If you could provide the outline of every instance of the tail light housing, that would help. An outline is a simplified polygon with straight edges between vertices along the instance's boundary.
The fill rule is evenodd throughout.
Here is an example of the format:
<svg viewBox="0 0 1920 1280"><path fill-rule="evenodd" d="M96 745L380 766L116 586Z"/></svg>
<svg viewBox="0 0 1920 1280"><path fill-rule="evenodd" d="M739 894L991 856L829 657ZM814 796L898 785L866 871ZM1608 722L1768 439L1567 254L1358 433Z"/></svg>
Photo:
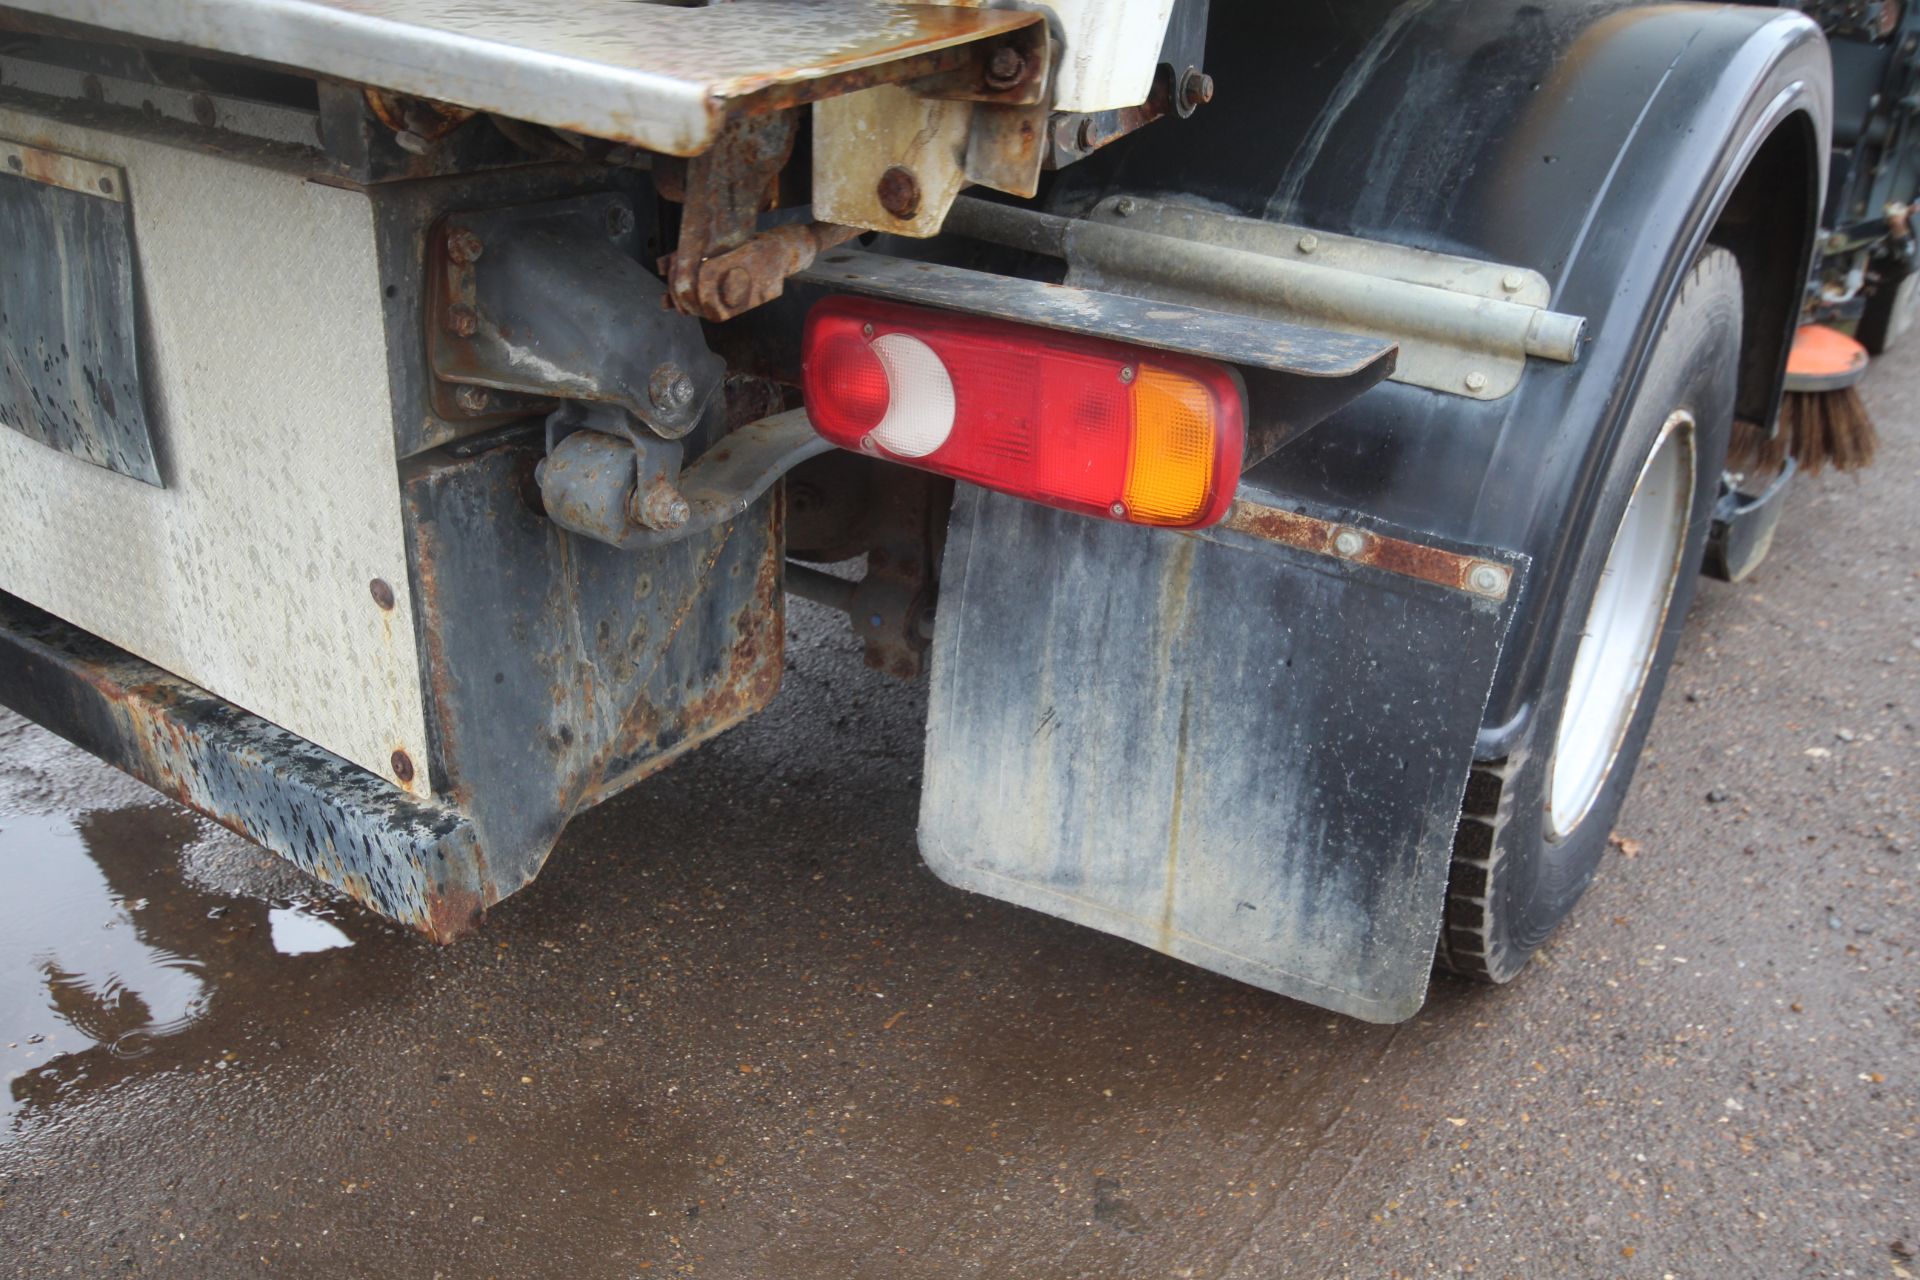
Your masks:
<svg viewBox="0 0 1920 1280"><path fill-rule="evenodd" d="M807 318L803 356L807 409L816 431L836 445L1049 505L1107 519L1172 528L1205 527L1223 519L1238 481L1245 450L1244 393L1238 376L1226 366L1173 354L1028 326L851 297L835 297L816 305Z"/></svg>

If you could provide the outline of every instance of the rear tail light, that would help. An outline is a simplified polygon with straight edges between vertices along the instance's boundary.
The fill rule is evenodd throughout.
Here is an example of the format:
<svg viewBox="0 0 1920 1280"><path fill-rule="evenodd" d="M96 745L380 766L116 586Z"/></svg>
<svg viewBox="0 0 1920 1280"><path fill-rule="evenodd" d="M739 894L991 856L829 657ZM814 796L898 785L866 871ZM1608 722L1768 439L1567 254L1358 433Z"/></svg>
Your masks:
<svg viewBox="0 0 1920 1280"><path fill-rule="evenodd" d="M1224 366L1149 349L932 310L836 296L817 305L807 319L803 361L807 409L817 432L837 445L1068 510L1141 524L1182 528L1209 526L1223 518L1236 487L1244 454L1244 397L1237 376Z"/></svg>

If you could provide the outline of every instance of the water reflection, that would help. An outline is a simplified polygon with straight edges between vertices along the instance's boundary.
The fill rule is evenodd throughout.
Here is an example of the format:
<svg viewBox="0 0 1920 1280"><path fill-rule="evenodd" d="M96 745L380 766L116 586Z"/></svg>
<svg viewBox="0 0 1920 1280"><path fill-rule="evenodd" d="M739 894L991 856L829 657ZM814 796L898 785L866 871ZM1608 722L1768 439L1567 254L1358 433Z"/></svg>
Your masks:
<svg viewBox="0 0 1920 1280"><path fill-rule="evenodd" d="M262 987L314 977L313 971L282 971L281 964L310 966L326 960L274 961L353 947L356 926L326 892L279 860L172 805L7 713L0 711L0 1148L21 1133L30 1116L131 1075L161 1073L205 1055L204 1037L223 1034L215 1005L251 1003Z"/></svg>
<svg viewBox="0 0 1920 1280"><path fill-rule="evenodd" d="M269 915L271 944L280 954L292 956L352 946L354 941L340 928L322 915L319 909L310 904L297 903L271 909Z"/></svg>

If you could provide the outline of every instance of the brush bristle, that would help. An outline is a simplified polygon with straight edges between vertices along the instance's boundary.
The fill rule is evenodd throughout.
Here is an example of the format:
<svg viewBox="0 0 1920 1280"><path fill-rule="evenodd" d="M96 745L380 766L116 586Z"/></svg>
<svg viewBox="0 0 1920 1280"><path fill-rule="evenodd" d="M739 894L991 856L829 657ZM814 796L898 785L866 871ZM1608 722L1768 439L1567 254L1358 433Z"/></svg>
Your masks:
<svg viewBox="0 0 1920 1280"><path fill-rule="evenodd" d="M1770 440L1754 422L1735 421L1727 466L1736 471L1759 474L1777 473L1789 452L1805 472L1817 474L1829 466L1841 471L1855 471L1872 464L1877 446L1877 434L1870 415L1855 387L1823 392L1788 393L1783 400L1779 430Z"/></svg>

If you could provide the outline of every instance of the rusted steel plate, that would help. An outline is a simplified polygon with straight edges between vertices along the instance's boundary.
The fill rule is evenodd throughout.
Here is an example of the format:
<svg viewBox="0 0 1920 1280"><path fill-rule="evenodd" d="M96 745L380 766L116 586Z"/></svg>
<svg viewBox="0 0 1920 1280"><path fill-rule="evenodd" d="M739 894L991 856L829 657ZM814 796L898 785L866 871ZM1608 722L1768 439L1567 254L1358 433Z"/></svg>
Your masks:
<svg viewBox="0 0 1920 1280"><path fill-rule="evenodd" d="M1268 541L1497 600L1505 598L1511 582L1511 570L1505 565L1485 558L1461 554L1433 545L1387 536L1366 528L1335 522L1241 498L1233 503L1220 527Z"/></svg>
<svg viewBox="0 0 1920 1280"><path fill-rule="evenodd" d="M10 595L0 594L0 702L343 891L380 914L446 942L469 930L479 919L489 878L472 826L459 811L409 795L373 774Z"/></svg>
<svg viewBox="0 0 1920 1280"><path fill-rule="evenodd" d="M564 531L526 498L543 443L534 432L470 456L454 455L410 474L404 492L415 551L414 593L420 605L440 790L469 816L488 855L488 901L505 897L536 876L567 820L762 708L777 692L783 667L779 498L767 493L733 520L662 546L627 551Z"/></svg>
<svg viewBox="0 0 1920 1280"><path fill-rule="evenodd" d="M761 95L765 105L787 105L889 79L956 69L941 52L1042 22L1040 13L872 0L747 0L696 8L621 0L575 0L563 6L529 0L143 0L10 0L3 8L265 61L680 155L698 154L714 139L731 105ZM896 66L932 54L926 65Z"/></svg>

